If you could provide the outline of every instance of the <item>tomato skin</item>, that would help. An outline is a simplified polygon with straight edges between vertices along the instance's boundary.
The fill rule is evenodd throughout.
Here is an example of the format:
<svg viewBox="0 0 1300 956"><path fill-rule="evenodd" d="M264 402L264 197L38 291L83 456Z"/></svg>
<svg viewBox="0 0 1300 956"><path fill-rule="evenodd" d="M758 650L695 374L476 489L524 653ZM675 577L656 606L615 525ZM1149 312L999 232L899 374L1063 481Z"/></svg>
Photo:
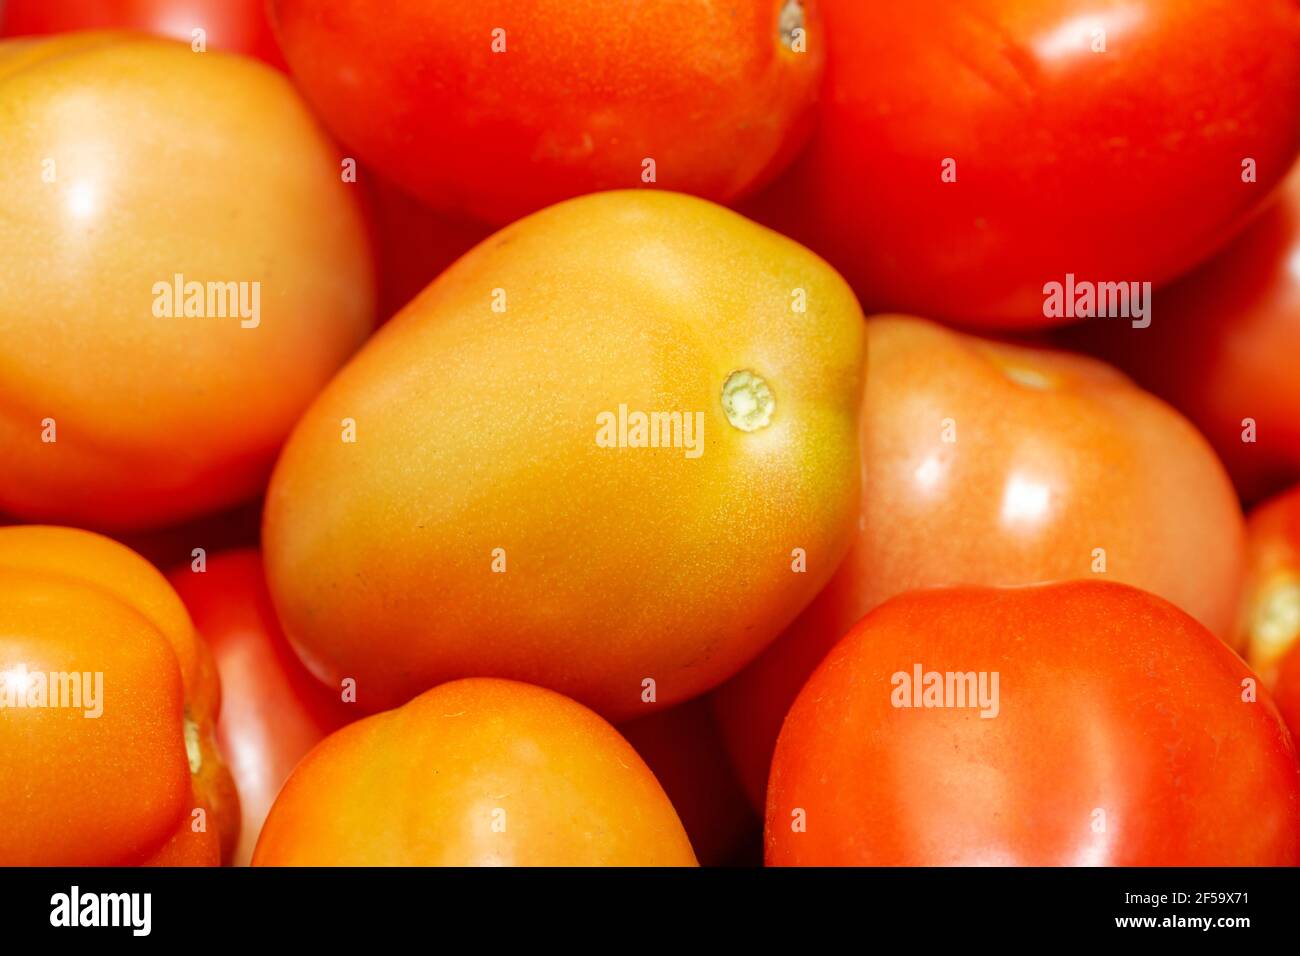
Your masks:
<svg viewBox="0 0 1300 956"><path fill-rule="evenodd" d="M101 713L94 718L68 707L0 710L0 762L5 780L22 780L25 786L0 788L0 814L6 821L6 837L0 844L2 865L213 865L233 849L239 820L238 797L216 750L214 731L220 691L215 666L176 595L159 572L124 546L95 534L68 528L24 526L0 528L0 667L9 683L22 665L30 672L102 673ZM193 811L204 809L205 828L195 833Z"/></svg>
<svg viewBox="0 0 1300 956"><path fill-rule="evenodd" d="M296 80L338 137L371 165L432 206L500 224L577 194L641 186L645 159L655 160L655 185L724 202L750 191L785 166L806 137L822 64L818 4L809 0L800 8L810 38L806 53L796 54L781 42L780 19L788 0L749 0L721 5L703 0L644 0L632 6L598 0L489 0L472 4L441 0L400 0L377 16L369 0L271 0L271 17ZM505 30L505 53L493 53L494 30Z"/></svg>
<svg viewBox="0 0 1300 956"><path fill-rule="evenodd" d="M766 857L770 865L1292 865L1300 861L1300 768L1291 738L1266 692L1247 703L1243 688L1253 674L1231 650L1187 615L1153 595L1111 582L1078 581L1012 589L961 588L912 592L876 608L838 644L814 674L789 713L776 748L767 808ZM918 663L924 672L972 672L999 675L996 707L900 707L896 695L907 695L896 674L912 675ZM792 828L795 807L805 812L806 833Z"/></svg>
<svg viewBox="0 0 1300 956"><path fill-rule="evenodd" d="M960 585L1012 585L1097 576L1138 586L1171 600L1226 640L1234 638L1244 551L1243 519L1229 481L1206 443L1183 418L1109 367L1084 356L999 343L947 330L921 319L893 316L867 320L868 353L861 423L863 474L858 537L830 582L777 641L715 695L721 726L752 800L761 807L774 741L790 704L817 663L862 615L889 597L915 588ZM1104 550L1105 571L1099 572L1097 548Z"/></svg>
<svg viewBox="0 0 1300 956"><path fill-rule="evenodd" d="M868 312L903 311L988 327L1041 327L1069 320L1044 317L1044 285L1072 274L1091 282L1149 281L1159 286L1206 257L1228 240L1283 177L1300 148L1300 12L1290 0L1258 0L1243 17L1237 0L925 0L897 5L828 0L823 5L828 61L816 133L807 151L773 191L759 200L756 216L822 254L850 280ZM1242 182L1245 157L1257 161L1257 183ZM1106 52L1091 52L1092 30L1106 30ZM956 161L956 181L941 178L947 158Z"/></svg>
<svg viewBox="0 0 1300 956"><path fill-rule="evenodd" d="M268 583L286 633L313 672L328 684L355 677L361 707L393 706L445 680L482 675L524 680L564 692L615 721L646 713L645 680L653 680L656 707L684 701L725 680L769 642L827 580L851 537L858 482L857 427L863 339L862 318L850 290L826 264L789 241L713 204L675 193L627 191L582 197L550 208L502 230L455 264L376 336L322 393L287 443L268 490L263 537ZM633 448L604 425L619 410L686 413L701 443ZM772 416L747 432L728 414L724 386L751 372L764 382ZM792 321L761 317L788 315L801 288L808 307ZM504 313L493 312L494 290L508 291ZM796 573L794 549L803 549L806 571ZM355 423L355 442L344 440L347 420Z"/></svg>
<svg viewBox="0 0 1300 956"><path fill-rule="evenodd" d="M734 865L747 848L751 837L756 845L761 822L751 808L728 757L707 697L702 697L619 725L617 729L643 758L665 790L682 821L699 862L705 866Z"/></svg>
<svg viewBox="0 0 1300 956"><path fill-rule="evenodd" d="M470 678L436 687L398 709L361 720L328 737L297 766L271 810L255 851L253 865L507 865L540 866L696 865L690 843L666 795L644 763L610 725L589 710L553 692L509 681Z"/></svg>
<svg viewBox="0 0 1300 956"><path fill-rule="evenodd" d="M284 63L270 28L263 0L4 0L0 5L0 37L40 35L103 29L139 30L192 43L195 28L205 29L207 48L254 56L274 67L284 69Z"/></svg>
<svg viewBox="0 0 1300 956"><path fill-rule="evenodd" d="M199 55L172 41L120 33L81 33L0 43L0 202L13 226L0 233L0 456L0 509L22 520L63 522L115 531L139 530L178 522L252 498L264 484L279 446L310 399L374 327L372 264L356 195L340 179L340 159L285 77L253 60L212 51ZM185 315L185 301L168 303L159 288L173 288L177 274L187 283L233 283L249 314L210 315Z"/></svg>
<svg viewBox="0 0 1300 956"><path fill-rule="evenodd" d="M1290 730L1294 739L1300 740L1300 644L1294 644L1285 656L1279 666L1273 692L1279 711Z"/></svg>
<svg viewBox="0 0 1300 956"><path fill-rule="evenodd" d="M1237 645L1242 648L1247 660L1270 687L1276 681L1280 663L1293 647L1300 646L1300 485L1264 502L1251 511L1247 523L1247 561Z"/></svg>
<svg viewBox="0 0 1300 956"><path fill-rule="evenodd" d="M1291 173L1278 199L1244 233L1210 261L1155 295L1150 328L1136 329L1123 323L1089 322L1061 332L1060 341L1069 347L1086 350L1114 363L1188 416L1213 444L1246 502L1255 502L1300 480L1300 377L1295 368L1300 353L1300 171ZM1253 435L1248 434L1248 419L1254 423Z"/></svg>
<svg viewBox="0 0 1300 956"><path fill-rule="evenodd" d="M248 866L258 834L279 790L299 760L316 744L356 716L337 693L322 685L306 671L281 632L265 586L260 553L252 548L210 555L201 574L187 566L172 571L168 577L213 653L224 692L222 706L216 729L217 742L239 790L242 815L240 840L232 863Z"/></svg>

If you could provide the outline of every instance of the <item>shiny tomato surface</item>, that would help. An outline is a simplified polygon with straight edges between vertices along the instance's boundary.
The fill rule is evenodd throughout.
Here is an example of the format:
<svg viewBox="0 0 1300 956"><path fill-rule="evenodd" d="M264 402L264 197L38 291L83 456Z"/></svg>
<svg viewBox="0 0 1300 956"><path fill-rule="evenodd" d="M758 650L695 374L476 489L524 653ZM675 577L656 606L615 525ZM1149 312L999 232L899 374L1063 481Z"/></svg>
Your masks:
<svg viewBox="0 0 1300 956"><path fill-rule="evenodd" d="M1300 861L1300 770L1293 742L1273 703L1242 660L1199 623L1160 598L1111 582L1082 581L1034 587L935 589L897 597L867 616L824 660L791 709L776 748L767 805L766 858L770 865L1293 865Z"/></svg>
<svg viewBox="0 0 1300 956"><path fill-rule="evenodd" d="M923 320L894 316L868 320L868 356L862 405L863 489L856 542L828 585L776 643L718 692L716 701L724 732L751 795L760 806L771 752L781 721L803 682L831 646L866 612L889 597L917 588L965 584L1010 585L1078 578L1113 580L1139 586L1172 601L1226 640L1234 638L1244 545L1242 513L1227 478L1205 441L1184 419L1113 369L1085 356L1006 344L953 332Z"/></svg>
<svg viewBox="0 0 1300 956"><path fill-rule="evenodd" d="M643 866L695 866L691 845L664 791L634 749L603 718L563 696L529 685L490 679L467 679L436 687L398 709L361 720L328 737L299 764L273 806L254 853L254 865Z"/></svg>
<svg viewBox="0 0 1300 956"><path fill-rule="evenodd" d="M641 0L632 4L593 0L397 0L378 12L371 0L270 0L273 22L296 81L340 140L372 166L431 205L501 224L560 200L595 191L646 186L688 192L725 203L750 191L782 169L806 139L826 44L818 15L820 0Z"/></svg>
<svg viewBox="0 0 1300 956"><path fill-rule="evenodd" d="M176 569L168 576L204 640L211 647L223 689L222 707L216 728L217 743L238 789L242 814L241 835L232 863L247 866L263 823L278 792L298 761L328 734L350 721L358 713L341 701L342 691L325 687L307 672L280 631L265 585L260 555L256 550L246 549L211 555L200 573L191 565Z"/></svg>
<svg viewBox="0 0 1300 956"><path fill-rule="evenodd" d="M1247 524L1247 570L1239 623L1238 645L1243 648L1247 660L1270 685L1275 681L1280 662L1300 641L1300 485L1261 504L1251 511Z"/></svg>
<svg viewBox="0 0 1300 956"><path fill-rule="evenodd" d="M828 258L852 282L867 311L905 311L994 327L1046 326L1064 320L1044 315L1044 285L1074 276L1088 282L1167 282L1222 246L1281 181L1300 147L1300 8L1291 0L927 0L895 3L827 0L822 3L828 63L815 137L805 155L760 206L761 217Z"/></svg>

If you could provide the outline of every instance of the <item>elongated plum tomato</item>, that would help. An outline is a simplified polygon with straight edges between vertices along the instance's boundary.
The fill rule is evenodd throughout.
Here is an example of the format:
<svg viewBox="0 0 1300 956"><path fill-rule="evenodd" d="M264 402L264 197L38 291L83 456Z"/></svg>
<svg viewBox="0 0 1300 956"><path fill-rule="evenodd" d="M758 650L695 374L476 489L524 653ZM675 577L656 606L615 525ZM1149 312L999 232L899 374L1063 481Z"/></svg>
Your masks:
<svg viewBox="0 0 1300 956"><path fill-rule="evenodd" d="M184 607L161 574L142 558L116 542L85 531L45 526L0 527L0 773L1 865L216 865L233 850L239 823L238 798L216 749L214 730L219 704L219 683L210 652L195 633Z"/></svg>
<svg viewBox="0 0 1300 956"><path fill-rule="evenodd" d="M337 136L369 164L436 208L459 211L500 224L571 196L650 183L724 202L750 191L783 168L806 139L825 50L817 10L820 0L641 0L633 4L583 0L397 0L378 15L371 0L271 0L272 19L295 79Z"/></svg>
<svg viewBox="0 0 1300 956"><path fill-rule="evenodd" d="M341 700L340 693L324 687L305 670L280 631L265 585L260 554L252 548L211 555L201 572L188 565L172 572L168 577L189 611L196 628L212 650L223 691L222 705L216 728L216 740L237 786L242 814L239 842L232 863L248 865L259 833L276 795L298 761L316 744L358 714Z"/></svg>
<svg viewBox="0 0 1300 956"><path fill-rule="evenodd" d="M646 765L613 727L589 710L554 692L510 681L469 678L436 687L398 709L361 720L328 737L298 765L276 801L257 844L253 865L350 865L695 866L690 843L666 795Z"/></svg>
<svg viewBox="0 0 1300 956"><path fill-rule="evenodd" d="M868 320L868 355L861 435L864 476L859 529L852 550L827 587L768 651L719 691L716 700L722 727L751 796L760 807L773 745L786 711L805 680L830 647L866 612L891 596L916 588L965 584L1010 585L1093 577L1132 584L1171 600L1226 640L1233 638L1244 550L1242 513L1224 471L1201 436L1180 416L1109 367L1085 356L998 343L949 331L923 320L893 316Z"/></svg>
<svg viewBox="0 0 1300 956"><path fill-rule="evenodd" d="M1279 664L1292 648L1300 645L1300 485L1254 508L1247 523L1247 552L1246 577L1239 623L1238 645L1243 648L1247 660L1271 686L1275 680Z"/></svg>
<svg viewBox="0 0 1300 956"><path fill-rule="evenodd" d="M1130 322L1087 322L1056 333L1061 344L1093 353L1118 365L1145 387L1173 404L1200 428L1219 453L1243 498L1251 503L1300 481L1300 351L1300 168L1294 170L1278 200L1222 253L1155 295L1150 328L1134 328Z"/></svg>
<svg viewBox="0 0 1300 956"><path fill-rule="evenodd" d="M1300 5L1288 0L1221 0L923 0L901 3L823 0L827 64L816 133L805 154L762 203L760 217L828 258L853 284L868 311L906 311L989 326L1042 326L1069 320L1044 315L1044 286L1072 274L1088 282L1167 282L1227 241L1285 174L1300 147Z"/></svg>
<svg viewBox="0 0 1300 956"><path fill-rule="evenodd" d="M279 446L311 398L367 335L373 323L373 277L361 214L332 147L284 76L253 60L210 51L199 56L180 43L125 34L87 33L0 43L0 262L0 508L26 520L61 521L120 530L177 522L252 497L264 482Z"/></svg>
<svg viewBox="0 0 1300 956"><path fill-rule="evenodd" d="M52 0L0 0L0 37L36 35L98 29L130 29L171 37L194 45L197 40L195 31L201 29L204 48L254 56L282 69L284 65L267 19L264 0Z"/></svg>
<svg viewBox="0 0 1300 956"><path fill-rule="evenodd" d="M457 262L376 335L327 388L297 426L276 468L265 505L264 546L270 589L288 637L327 684L355 677L359 704L372 709L395 705L445 680L474 675L514 678L560 690L618 721L697 695L734 673L780 631L830 576L852 536L858 488L857 424L864 332L854 295L833 270L798 245L711 203L677 194L627 191L588 196L553 207L500 231Z"/></svg>
<svg viewBox="0 0 1300 956"><path fill-rule="evenodd" d="M775 865L1291 865L1300 862L1300 771L1294 745L1273 704L1240 657L1190 617L1156 596L1111 582L1081 581L1013 589L938 589L901 595L873 611L839 643L813 675L789 712L777 745L767 805L766 860Z"/></svg>

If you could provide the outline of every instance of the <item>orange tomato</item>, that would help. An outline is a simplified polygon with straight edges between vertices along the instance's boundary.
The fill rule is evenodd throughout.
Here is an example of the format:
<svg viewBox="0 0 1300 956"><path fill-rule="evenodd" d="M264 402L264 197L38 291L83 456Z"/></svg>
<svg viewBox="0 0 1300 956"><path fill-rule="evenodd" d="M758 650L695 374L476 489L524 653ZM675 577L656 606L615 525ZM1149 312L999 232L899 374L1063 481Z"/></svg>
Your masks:
<svg viewBox="0 0 1300 956"><path fill-rule="evenodd" d="M800 693L781 731L773 763L767 807L766 862L775 865L1294 865L1300 861L1300 770L1294 745L1271 700L1239 657L1185 613L1153 595L1110 581L1076 581L1036 587L935 589L902 595L878 607L837 644Z"/></svg>
<svg viewBox="0 0 1300 956"><path fill-rule="evenodd" d="M270 0L272 21L297 83L339 138L370 165L437 209L463 212L500 225L562 199L596 191L641 186L652 171L657 186L727 202L754 189L786 165L806 138L823 61L819 15L813 0L639 0L634 5L597 0L389 0L380 14L370 0Z"/></svg>
<svg viewBox="0 0 1300 956"><path fill-rule="evenodd" d="M711 203L675 194L627 191L589 196L556 206L500 231L457 262L374 338L329 386L299 423L278 464L265 503L264 552L270 589L287 635L326 683L355 678L359 703L372 710L397 704L440 682L466 676L507 677L551 687L619 720L698 695L735 672L781 630L829 577L851 538L858 488L857 425L863 340L862 317L850 290L822 261L785 239Z"/></svg>
<svg viewBox="0 0 1300 956"><path fill-rule="evenodd" d="M0 509L26 520L59 521L120 530L171 523L250 498L261 488L283 438L315 393L369 333L374 316L372 265L357 200L341 179L338 155L283 75L251 59L214 52L194 54L186 44L126 34L86 33L0 43L0 202L7 226L0 234L0 489Z"/></svg>
<svg viewBox="0 0 1300 956"><path fill-rule="evenodd" d="M1275 681L1280 663L1292 648L1300 645L1300 485L1257 506L1250 514L1247 524L1247 548L1246 579L1238 628L1238 646L1243 648L1247 660L1269 685Z"/></svg>
<svg viewBox="0 0 1300 956"><path fill-rule="evenodd" d="M660 785L629 744L606 722L587 709L553 692L509 681L470 678L437 687L396 710L364 719L328 737L301 762L275 802L257 845L253 865L523 865L527 866L696 865L688 838Z"/></svg>
<svg viewBox="0 0 1300 956"><path fill-rule="evenodd" d="M212 555L200 573L191 565L174 570L168 577L186 606L200 634L212 649L224 694L216 729L217 742L238 788L242 813L240 840L233 857L234 865L248 865L261 828L278 792L298 761L316 744L355 716L338 694L317 682L303 667L281 632L265 588L260 554L253 548Z"/></svg>
<svg viewBox="0 0 1300 956"><path fill-rule="evenodd" d="M0 527L0 700L0 776L9 783L0 789L0 817L5 823L0 850L1 865L101 865L215 863L233 850L239 822L238 798L216 748L214 730L219 704L219 683L210 652L198 637L179 599L159 572L124 546L89 532L54 526Z"/></svg>
<svg viewBox="0 0 1300 956"><path fill-rule="evenodd" d="M1172 601L1226 640L1233 637L1244 549L1241 511L1223 469L1202 437L1173 410L1094 358L993 342L906 317L880 317L868 321L868 358L862 416L863 492L857 541L827 587L770 650L719 691L716 701L725 736L753 800L760 806L773 745L788 707L817 663L863 614L890 597L916 588L965 584L1008 585L1093 577L1135 585Z"/></svg>

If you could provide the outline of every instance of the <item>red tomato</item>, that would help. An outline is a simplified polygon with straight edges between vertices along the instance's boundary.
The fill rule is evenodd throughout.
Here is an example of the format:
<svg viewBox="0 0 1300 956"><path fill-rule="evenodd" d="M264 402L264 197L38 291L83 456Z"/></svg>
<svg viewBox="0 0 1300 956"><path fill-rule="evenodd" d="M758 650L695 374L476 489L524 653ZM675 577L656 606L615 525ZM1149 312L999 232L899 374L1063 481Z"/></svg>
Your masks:
<svg viewBox="0 0 1300 956"><path fill-rule="evenodd" d="M282 69L284 64L267 19L263 0L7 0L0 3L0 36L37 35L96 29L133 29L192 42L196 27L205 30L207 48L253 56Z"/></svg>
<svg viewBox="0 0 1300 956"><path fill-rule="evenodd" d="M1226 0L916 0L906 3L825 0L823 7L828 62L817 133L803 159L762 207L761 216L828 258L854 284L867 312L898 310L998 327L1049 325L1060 320L1044 316L1044 285L1073 275L1088 282L1168 281L1221 246L1284 175L1300 145L1300 9L1293 0ZM1253 159L1256 182L1243 182L1244 161Z"/></svg>
<svg viewBox="0 0 1300 956"><path fill-rule="evenodd" d="M995 343L914 319L884 316L867 321L868 353L860 426L864 472L857 539L828 585L777 642L718 692L716 701L726 738L755 804L760 806L772 750L781 721L804 681L835 641L868 611L888 598L915 588L965 584L1012 585L1101 576L1143 588L1174 602L1225 639L1234 636L1244 545L1241 511L1226 475L1203 439L1177 414L1104 364L1083 356Z"/></svg>
<svg viewBox="0 0 1300 956"><path fill-rule="evenodd" d="M1110 582L1083 581L1026 588L930 590L897 597L870 614L839 643L809 681L785 720L774 758L766 821L766 862L775 865L1281 865L1300 863L1300 769L1292 741L1274 706L1240 658L1192 618L1155 596Z"/></svg>
<svg viewBox="0 0 1300 956"><path fill-rule="evenodd" d="M352 720L353 714L337 693L316 681L303 667L281 632L267 594L260 554L252 549L217 554L207 560L206 571L197 574L191 567L176 569L169 577L199 631L213 651L223 690L222 705L217 724L217 742L237 785L243 821L233 863L247 866L262 825L280 789L299 760L325 736Z"/></svg>
<svg viewBox="0 0 1300 956"><path fill-rule="evenodd" d="M1219 452L1243 497L1251 502L1300 480L1300 256L1300 168L1291 174L1279 201L1218 257L1156 295L1150 328L1138 329L1127 323L1091 322L1067 331L1063 343L1093 351L1120 365L1142 384L1175 405L1196 423Z"/></svg>
<svg viewBox="0 0 1300 956"><path fill-rule="evenodd" d="M1239 623L1238 646L1243 647L1247 660L1270 686L1277 677L1279 664L1292 648L1300 645L1300 485L1260 505L1251 512L1247 526L1247 570Z"/></svg>
<svg viewBox="0 0 1300 956"><path fill-rule="evenodd" d="M273 21L297 82L333 131L364 160L428 203L501 224L576 194L647 184L725 202L751 191L785 166L806 138L823 60L819 15L811 0L640 0L632 4L590 0L393 0L378 14L372 0L270 0Z"/></svg>
<svg viewBox="0 0 1300 956"><path fill-rule="evenodd" d="M700 863L706 866L733 865L747 848L751 834L756 844L760 822L750 806L731 765L707 698L702 696L684 704L619 725L618 729L646 762L669 797L684 826Z"/></svg>
<svg viewBox="0 0 1300 956"><path fill-rule="evenodd" d="M1300 739L1300 646L1293 646L1281 664L1273 693L1279 710L1295 738Z"/></svg>

